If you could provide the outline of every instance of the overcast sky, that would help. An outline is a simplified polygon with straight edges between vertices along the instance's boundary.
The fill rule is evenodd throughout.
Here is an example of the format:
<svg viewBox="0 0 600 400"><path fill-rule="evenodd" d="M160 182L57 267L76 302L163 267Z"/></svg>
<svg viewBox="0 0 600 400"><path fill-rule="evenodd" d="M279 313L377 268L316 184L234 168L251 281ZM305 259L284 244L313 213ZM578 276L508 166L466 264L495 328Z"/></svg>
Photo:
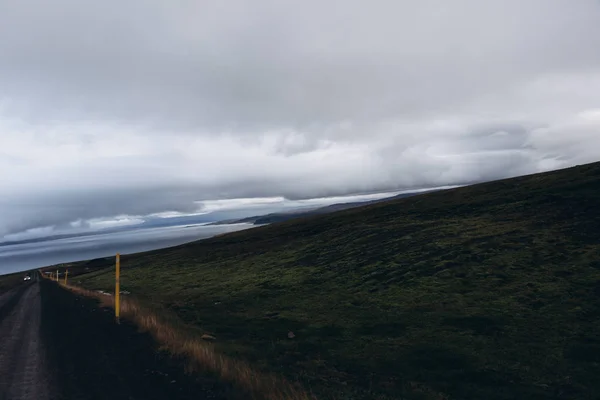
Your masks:
<svg viewBox="0 0 600 400"><path fill-rule="evenodd" d="M168 211L195 212L203 205L194 201L279 196L297 199L373 191L459 184L553 169L600 159L600 2L596 0L445 0L393 1L140 0L99 1L63 0L0 0L0 236L44 226L64 226L74 221L123 215L144 215Z"/></svg>

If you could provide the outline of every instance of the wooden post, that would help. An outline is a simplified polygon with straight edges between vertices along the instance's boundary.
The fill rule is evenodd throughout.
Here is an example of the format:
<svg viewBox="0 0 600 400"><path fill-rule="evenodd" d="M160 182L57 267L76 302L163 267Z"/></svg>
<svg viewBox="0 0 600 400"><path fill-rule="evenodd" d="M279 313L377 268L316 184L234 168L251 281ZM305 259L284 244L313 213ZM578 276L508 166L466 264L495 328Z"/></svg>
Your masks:
<svg viewBox="0 0 600 400"><path fill-rule="evenodd" d="M115 315L117 323L119 323L120 313L120 255L118 252L116 255L116 264L115 287Z"/></svg>
<svg viewBox="0 0 600 400"><path fill-rule="evenodd" d="M59 272L57 268L56 275L56 282L59 282Z"/></svg>
<svg viewBox="0 0 600 400"><path fill-rule="evenodd" d="M67 285L68 275L68 268L65 273L64 285L66 286Z"/></svg>

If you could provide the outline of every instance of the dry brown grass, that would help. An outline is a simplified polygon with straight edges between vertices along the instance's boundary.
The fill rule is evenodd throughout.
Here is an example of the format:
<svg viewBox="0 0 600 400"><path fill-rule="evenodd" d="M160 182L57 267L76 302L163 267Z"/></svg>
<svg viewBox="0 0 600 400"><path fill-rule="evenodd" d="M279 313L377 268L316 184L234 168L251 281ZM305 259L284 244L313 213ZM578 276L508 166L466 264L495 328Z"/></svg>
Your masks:
<svg viewBox="0 0 600 400"><path fill-rule="evenodd" d="M266 400L316 400L315 396L309 394L299 387L281 377L271 374L258 371L247 363L217 353L211 344L192 334L172 320L139 304L135 299L125 298L121 296L121 318L131 321L142 330L150 333L162 349L177 357L186 360L184 365L186 373L191 374L208 372L215 375L221 380L231 385L242 393L242 398L246 398ZM115 308L115 297L69 285L65 286L61 282L62 286L75 293L83 296L98 299L103 307Z"/></svg>

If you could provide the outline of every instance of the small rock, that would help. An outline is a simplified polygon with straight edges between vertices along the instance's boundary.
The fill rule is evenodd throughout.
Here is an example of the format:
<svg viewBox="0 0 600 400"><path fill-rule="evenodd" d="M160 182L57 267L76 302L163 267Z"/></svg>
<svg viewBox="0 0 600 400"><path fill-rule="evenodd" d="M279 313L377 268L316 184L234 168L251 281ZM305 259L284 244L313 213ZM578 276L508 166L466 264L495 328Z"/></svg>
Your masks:
<svg viewBox="0 0 600 400"><path fill-rule="evenodd" d="M535 384L536 386L546 389L550 388L549 387L549 385L547 384Z"/></svg>
<svg viewBox="0 0 600 400"><path fill-rule="evenodd" d="M206 334L204 334L201 336L201 340L202 339L206 341L214 341L217 339L214 336Z"/></svg>
<svg viewBox="0 0 600 400"><path fill-rule="evenodd" d="M291 339L295 338L295 334L291 331L289 332L288 333L288 338Z"/></svg>

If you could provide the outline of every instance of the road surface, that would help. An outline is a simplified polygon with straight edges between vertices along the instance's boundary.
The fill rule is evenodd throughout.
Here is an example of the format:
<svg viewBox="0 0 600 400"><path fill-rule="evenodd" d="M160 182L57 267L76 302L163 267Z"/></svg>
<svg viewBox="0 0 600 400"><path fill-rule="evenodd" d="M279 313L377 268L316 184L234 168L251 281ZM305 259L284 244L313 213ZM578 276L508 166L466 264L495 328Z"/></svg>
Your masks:
<svg viewBox="0 0 600 400"><path fill-rule="evenodd" d="M111 311L99 308L94 301L74 295L53 283L35 276L31 281L25 282L5 293L0 293L0 400L79 400L106 399L147 400L178 399L187 400L226 399L222 386L210 378L186 376L179 362L158 351L152 339L126 323L115 325Z"/></svg>
<svg viewBox="0 0 600 400"><path fill-rule="evenodd" d="M40 333L41 317L40 284L35 280L0 295L0 399L5 400L37 399L46 400L53 396L52 382L47 364L44 356L45 352Z"/></svg>

